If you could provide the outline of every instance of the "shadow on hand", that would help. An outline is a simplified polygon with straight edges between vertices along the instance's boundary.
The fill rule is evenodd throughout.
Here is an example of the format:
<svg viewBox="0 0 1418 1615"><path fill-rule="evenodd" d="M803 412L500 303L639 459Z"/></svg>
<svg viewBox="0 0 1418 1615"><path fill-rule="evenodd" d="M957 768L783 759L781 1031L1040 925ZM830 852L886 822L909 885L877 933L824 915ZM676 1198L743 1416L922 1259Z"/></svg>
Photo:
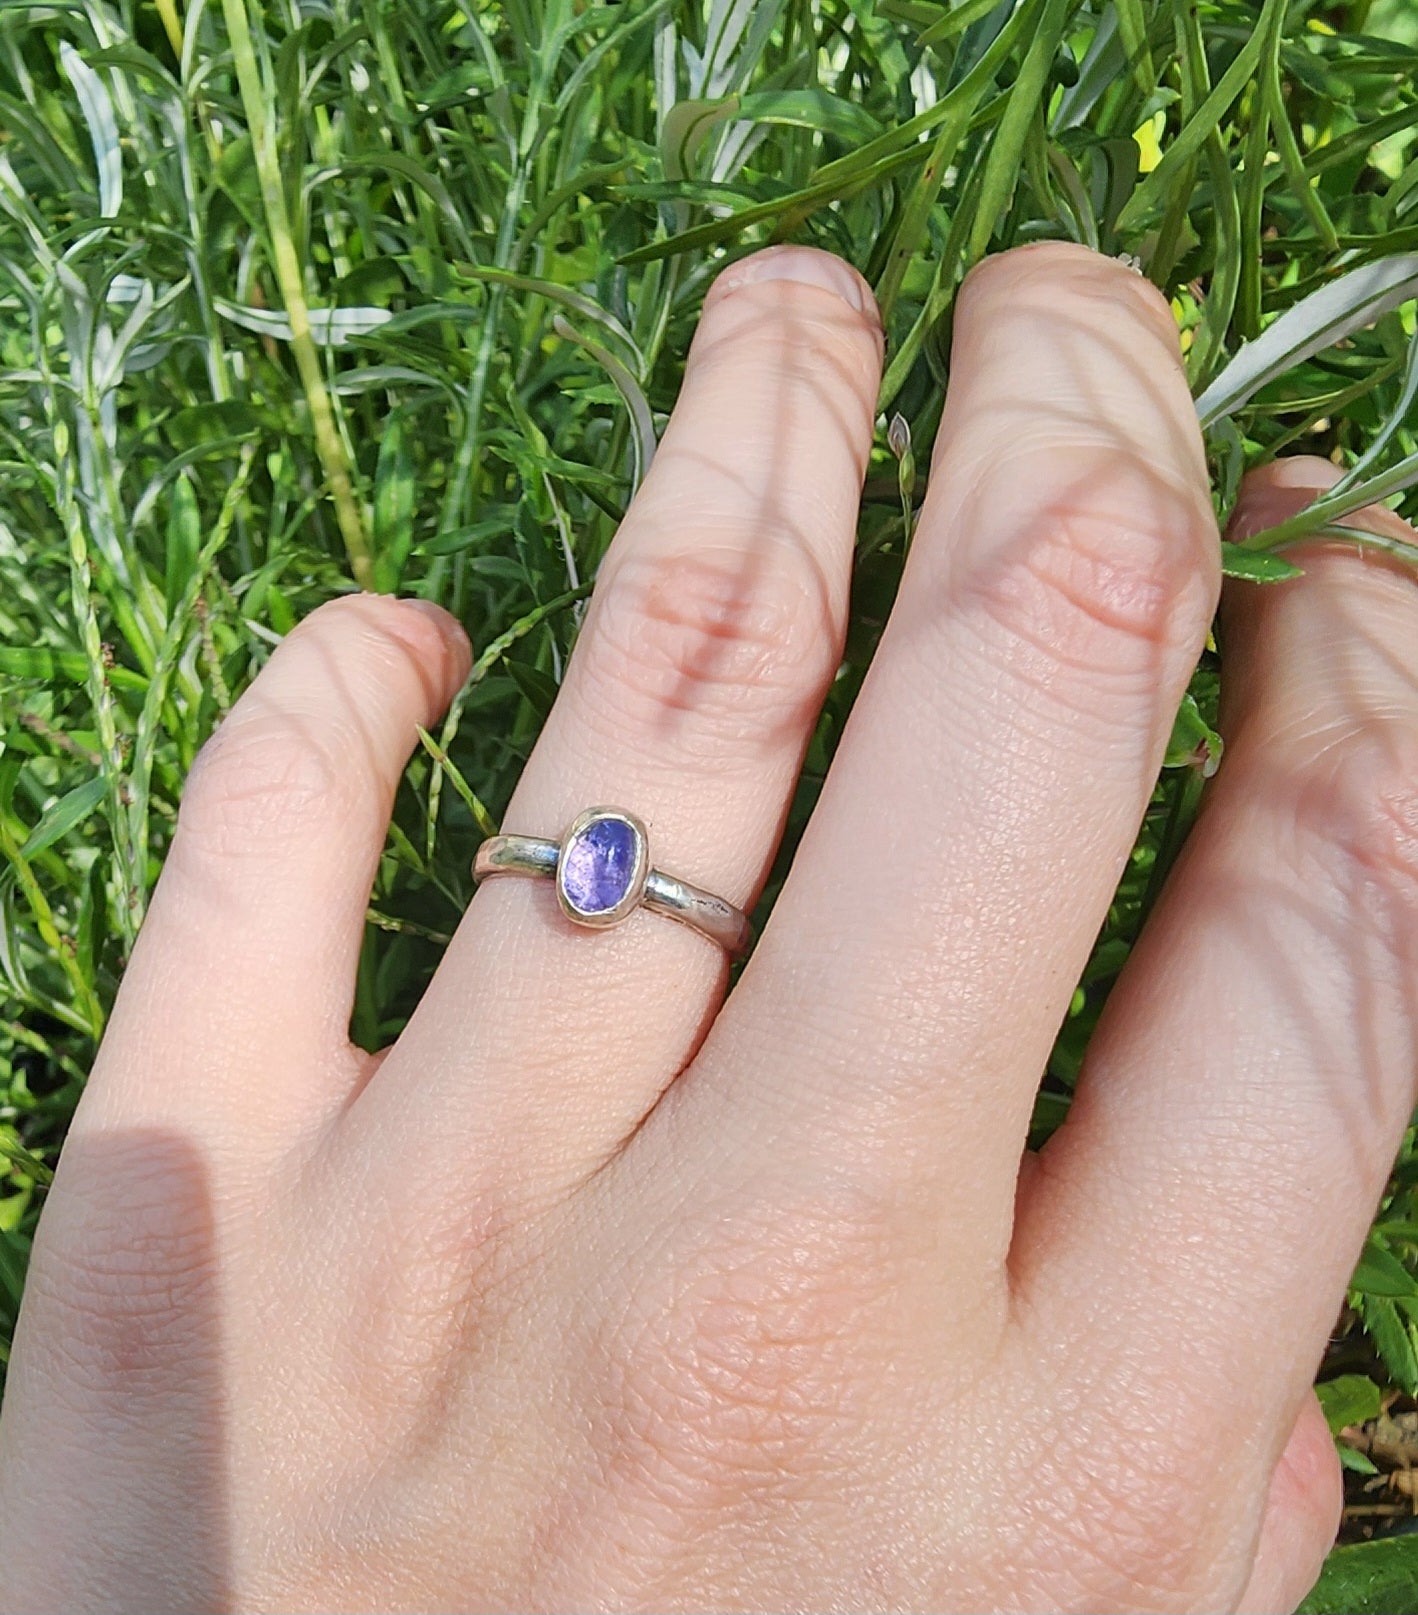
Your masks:
<svg viewBox="0 0 1418 1615"><path fill-rule="evenodd" d="M230 1562L227 1427L228 1370L222 1341L222 1269L209 1165L191 1138L173 1129L77 1132L66 1147L37 1238L17 1334L0 1434L0 1607L10 1611L205 1611L234 1607Z"/></svg>

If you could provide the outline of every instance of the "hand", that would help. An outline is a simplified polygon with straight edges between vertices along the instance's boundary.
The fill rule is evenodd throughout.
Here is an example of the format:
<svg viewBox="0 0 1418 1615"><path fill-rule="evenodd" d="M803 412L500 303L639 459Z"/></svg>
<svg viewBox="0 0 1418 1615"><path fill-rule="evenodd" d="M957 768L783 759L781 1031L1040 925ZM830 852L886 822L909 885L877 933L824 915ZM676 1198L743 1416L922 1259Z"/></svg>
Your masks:
<svg viewBox="0 0 1418 1615"><path fill-rule="evenodd" d="M1321 545L1292 585L1237 588L1225 614L1227 756L1197 828L1099 1026L1072 1116L1039 1157L1023 1151L1038 1076L1132 843L1218 594L1218 547L1197 429L1167 306L1137 274L1074 247L1040 244L988 262L963 288L931 486L896 607L775 914L731 999L717 949L649 912L599 934L566 923L546 882L502 879L481 888L405 1035L379 1060L352 1050L346 1034L367 894L404 759L467 672L462 633L435 609L364 596L325 606L286 640L207 748L42 1221L0 1435L0 1564L11 1609L1289 1610L1317 1571L1340 1507L1336 1460L1308 1385L1414 1097L1414 984L1418 979L1418 590L1397 566ZM857 502L872 431L882 342L867 286L829 255L781 247L737 263L711 291L665 442L608 558L560 696L506 816L508 829L555 837L584 806L611 801L648 819L657 864L748 906L766 875L812 722L841 650ZM1303 506L1330 468L1295 460L1250 479L1237 520L1254 525Z"/></svg>

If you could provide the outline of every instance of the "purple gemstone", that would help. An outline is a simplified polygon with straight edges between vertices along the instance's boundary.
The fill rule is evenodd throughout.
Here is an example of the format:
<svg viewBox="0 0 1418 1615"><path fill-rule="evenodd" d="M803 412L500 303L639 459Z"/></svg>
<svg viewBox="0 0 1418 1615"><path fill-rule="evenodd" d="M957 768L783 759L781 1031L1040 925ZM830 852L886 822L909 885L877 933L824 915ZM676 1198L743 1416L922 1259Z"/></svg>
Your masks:
<svg viewBox="0 0 1418 1615"><path fill-rule="evenodd" d="M623 819L609 817L594 820L569 839L561 853L559 875L562 890L571 907L584 914L600 914L615 908L627 895L636 874L638 845L635 829Z"/></svg>

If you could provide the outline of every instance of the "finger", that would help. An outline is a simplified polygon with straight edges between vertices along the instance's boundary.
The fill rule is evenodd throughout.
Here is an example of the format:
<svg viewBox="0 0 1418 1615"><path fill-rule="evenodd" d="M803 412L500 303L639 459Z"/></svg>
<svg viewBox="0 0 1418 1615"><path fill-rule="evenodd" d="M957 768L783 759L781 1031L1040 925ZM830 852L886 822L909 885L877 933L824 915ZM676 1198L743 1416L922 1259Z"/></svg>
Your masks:
<svg viewBox="0 0 1418 1615"><path fill-rule="evenodd" d="M1074 1107L1022 1199L1013 1268L1033 1311L1068 1335L1085 1310L1132 1320L1126 1344L1134 1384L1160 1373L1201 1420L1245 1417L1262 1438L1274 1434L1313 1373L1414 1102L1418 1020L1418 582L1401 565L1337 545L1299 551L1304 576L1284 584L1233 588L1222 613L1225 759L1197 825L1099 1021ZM1334 478L1323 462L1293 461L1251 477L1243 493L1237 528L1247 532L1292 514ZM1394 518L1370 512L1347 521L1380 527ZM1108 1353L1092 1352L1090 1372L1106 1374Z"/></svg>
<svg viewBox="0 0 1418 1615"><path fill-rule="evenodd" d="M77 1125L132 1124L181 1117L223 1129L238 1117L240 1138L265 1131L277 1139L342 1095L351 1077L348 1025L367 902L399 778L421 725L432 724L468 671L468 641L449 614L424 603L360 595L322 606L285 639L200 755L185 789L174 841L133 956Z"/></svg>
<svg viewBox="0 0 1418 1615"><path fill-rule="evenodd" d="M1038 1076L1145 809L1180 695L1203 641L1215 594L1217 545L1196 424L1169 309L1145 281L1115 261L1055 243L1012 251L976 270L960 293L949 392L924 509L896 607L760 950L712 1034L681 1103L706 1094L705 1135L741 1139L771 1154L816 1138L826 1157L878 1158L895 1184L919 1184L955 1260L1001 1265L1008 1244L1014 1183Z"/></svg>
<svg viewBox="0 0 1418 1615"><path fill-rule="evenodd" d="M1268 1487L1252 1574L1237 1607L1238 1615L1290 1615L1313 1586L1336 1536L1343 1509L1343 1484L1335 1446L1316 1396L1308 1392Z"/></svg>
<svg viewBox="0 0 1418 1615"><path fill-rule="evenodd" d="M868 287L849 266L820 251L785 246L737 263L710 292L688 361L682 393L651 470L608 554L562 690L503 822L509 831L557 838L585 807L608 803L646 820L653 864L744 907L753 904L775 850L811 727L840 657L855 524L879 381L881 332ZM412 1024L357 1107L379 1139L401 1138L427 1162L430 1133L446 1140L458 1176L481 1136L504 1157L518 1151L552 1173L588 1171L627 1136L692 1051L723 991L727 972L721 951L702 937L643 910L612 931L581 930L561 915L551 883L503 878L482 886Z"/></svg>

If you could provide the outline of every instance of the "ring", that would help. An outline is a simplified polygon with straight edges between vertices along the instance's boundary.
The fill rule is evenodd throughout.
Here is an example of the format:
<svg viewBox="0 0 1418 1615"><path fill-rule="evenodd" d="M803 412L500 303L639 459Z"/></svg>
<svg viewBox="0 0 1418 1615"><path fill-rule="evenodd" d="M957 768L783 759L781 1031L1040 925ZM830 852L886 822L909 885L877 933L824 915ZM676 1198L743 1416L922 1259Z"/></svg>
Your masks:
<svg viewBox="0 0 1418 1615"><path fill-rule="evenodd" d="M724 899L650 867L647 830L640 818L616 807L592 807L577 816L562 841L504 833L486 839L478 848L472 869L476 880L511 874L554 878L560 907L570 920L580 925L595 928L614 927L640 906L676 920L712 940L737 959L747 952L752 934L748 916Z"/></svg>

